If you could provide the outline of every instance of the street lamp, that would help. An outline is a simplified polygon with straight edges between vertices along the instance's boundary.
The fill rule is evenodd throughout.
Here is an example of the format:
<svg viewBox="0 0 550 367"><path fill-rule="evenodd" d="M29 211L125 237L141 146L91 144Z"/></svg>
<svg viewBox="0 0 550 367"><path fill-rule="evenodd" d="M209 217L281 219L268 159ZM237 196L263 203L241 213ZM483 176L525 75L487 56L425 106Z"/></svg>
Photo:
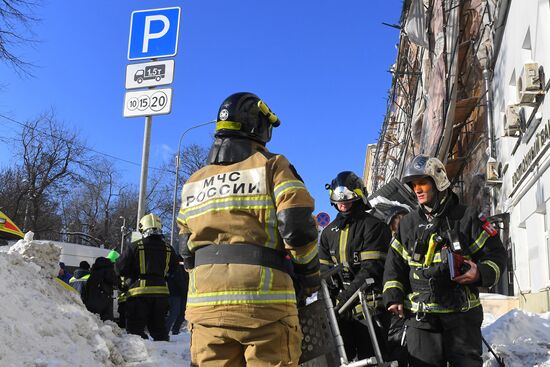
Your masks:
<svg viewBox="0 0 550 367"><path fill-rule="evenodd" d="M120 227L121 233L121 248L120 252L123 253L124 249L124 243L126 227L125 226L126 218L122 216L119 216L119 219L122 219L123 221L121 228Z"/></svg>
<svg viewBox="0 0 550 367"><path fill-rule="evenodd" d="M197 128L211 124L215 123L216 120L211 121L195 125L185 130L181 135L179 141L177 154L175 158L175 178L173 198L173 211L172 215L171 238L171 245L174 249L174 240L176 232L176 218L177 196L178 189L179 169L180 164L181 144L184 136L190 131ZM179 243L176 249L179 254Z"/></svg>

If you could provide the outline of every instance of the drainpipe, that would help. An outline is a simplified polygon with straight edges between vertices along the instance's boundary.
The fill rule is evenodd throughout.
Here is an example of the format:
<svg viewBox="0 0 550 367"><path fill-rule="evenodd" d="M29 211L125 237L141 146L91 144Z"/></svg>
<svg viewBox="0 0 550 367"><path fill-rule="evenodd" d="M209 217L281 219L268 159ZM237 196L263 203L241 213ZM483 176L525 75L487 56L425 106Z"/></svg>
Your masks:
<svg viewBox="0 0 550 367"><path fill-rule="evenodd" d="M457 90L458 55L459 41L459 1L455 0L451 0L449 4L450 13L446 23L445 42L445 50L447 57L446 63L447 67L446 74L446 97L444 105L444 115L445 121L437 152L437 158L445 164L447 161L453 130L453 124L456 106Z"/></svg>
<svg viewBox="0 0 550 367"><path fill-rule="evenodd" d="M487 111L486 112L486 120L488 136L488 143L489 157L487 163L496 161L496 153L494 137L493 112L493 103L492 92L490 82L492 74L486 65L482 73L484 79L486 92L485 97ZM496 200L495 189L493 185L490 185L490 215L495 214L496 210Z"/></svg>
<svg viewBox="0 0 550 367"><path fill-rule="evenodd" d="M487 114L486 112L487 119L486 119L488 135L489 135L488 144L490 158L496 158L496 153L494 136L493 113L493 103L492 92L490 84L490 81L492 77L492 74L486 66L483 71L483 76L485 84L486 94L485 100L486 98Z"/></svg>

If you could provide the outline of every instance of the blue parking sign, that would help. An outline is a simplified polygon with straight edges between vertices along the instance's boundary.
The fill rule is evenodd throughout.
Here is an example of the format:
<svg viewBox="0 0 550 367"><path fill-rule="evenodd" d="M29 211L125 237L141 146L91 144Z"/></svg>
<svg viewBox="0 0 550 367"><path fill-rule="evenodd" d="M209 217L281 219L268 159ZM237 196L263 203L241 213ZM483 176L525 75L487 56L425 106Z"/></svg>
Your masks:
<svg viewBox="0 0 550 367"><path fill-rule="evenodd" d="M179 32L180 7L172 7L170 8L154 9L133 11L131 17L128 51L128 60L150 59L154 58L175 56L177 52L177 48Z"/></svg>

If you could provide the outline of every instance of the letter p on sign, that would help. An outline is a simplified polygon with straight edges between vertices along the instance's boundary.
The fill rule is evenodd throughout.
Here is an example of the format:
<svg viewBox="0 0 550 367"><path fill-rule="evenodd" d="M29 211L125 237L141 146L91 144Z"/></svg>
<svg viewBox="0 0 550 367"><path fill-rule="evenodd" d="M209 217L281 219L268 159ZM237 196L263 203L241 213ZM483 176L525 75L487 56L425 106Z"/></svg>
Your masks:
<svg viewBox="0 0 550 367"><path fill-rule="evenodd" d="M179 24L181 9L178 7L171 8L140 10L132 12L131 19L128 52L128 60L152 59L155 58L176 56L179 33Z"/></svg>

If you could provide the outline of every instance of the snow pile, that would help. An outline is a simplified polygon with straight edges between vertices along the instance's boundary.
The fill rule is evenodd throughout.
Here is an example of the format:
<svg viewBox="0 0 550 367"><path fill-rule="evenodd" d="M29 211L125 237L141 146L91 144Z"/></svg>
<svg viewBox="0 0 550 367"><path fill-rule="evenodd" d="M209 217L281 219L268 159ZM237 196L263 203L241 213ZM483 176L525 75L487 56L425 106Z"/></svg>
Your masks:
<svg viewBox="0 0 550 367"><path fill-rule="evenodd" d="M513 309L490 324L491 320L485 320L484 325L489 324L482 329L484 337L498 355L502 357L507 366L550 366L550 313L540 314L535 314L515 309ZM484 345L484 367L497 367L498 363Z"/></svg>
<svg viewBox="0 0 550 367"><path fill-rule="evenodd" d="M172 358L182 365L184 346L181 337L179 343L171 348L170 343L161 343L153 346L153 342L145 341L136 335L128 335L112 322L103 322L96 316L86 310L77 293L66 289L55 280L60 250L59 247L45 241L27 241L21 240L7 252L0 252L0 366L66 367L73 366L151 366L157 365L176 366ZM182 353L170 352L170 349L180 349Z"/></svg>

